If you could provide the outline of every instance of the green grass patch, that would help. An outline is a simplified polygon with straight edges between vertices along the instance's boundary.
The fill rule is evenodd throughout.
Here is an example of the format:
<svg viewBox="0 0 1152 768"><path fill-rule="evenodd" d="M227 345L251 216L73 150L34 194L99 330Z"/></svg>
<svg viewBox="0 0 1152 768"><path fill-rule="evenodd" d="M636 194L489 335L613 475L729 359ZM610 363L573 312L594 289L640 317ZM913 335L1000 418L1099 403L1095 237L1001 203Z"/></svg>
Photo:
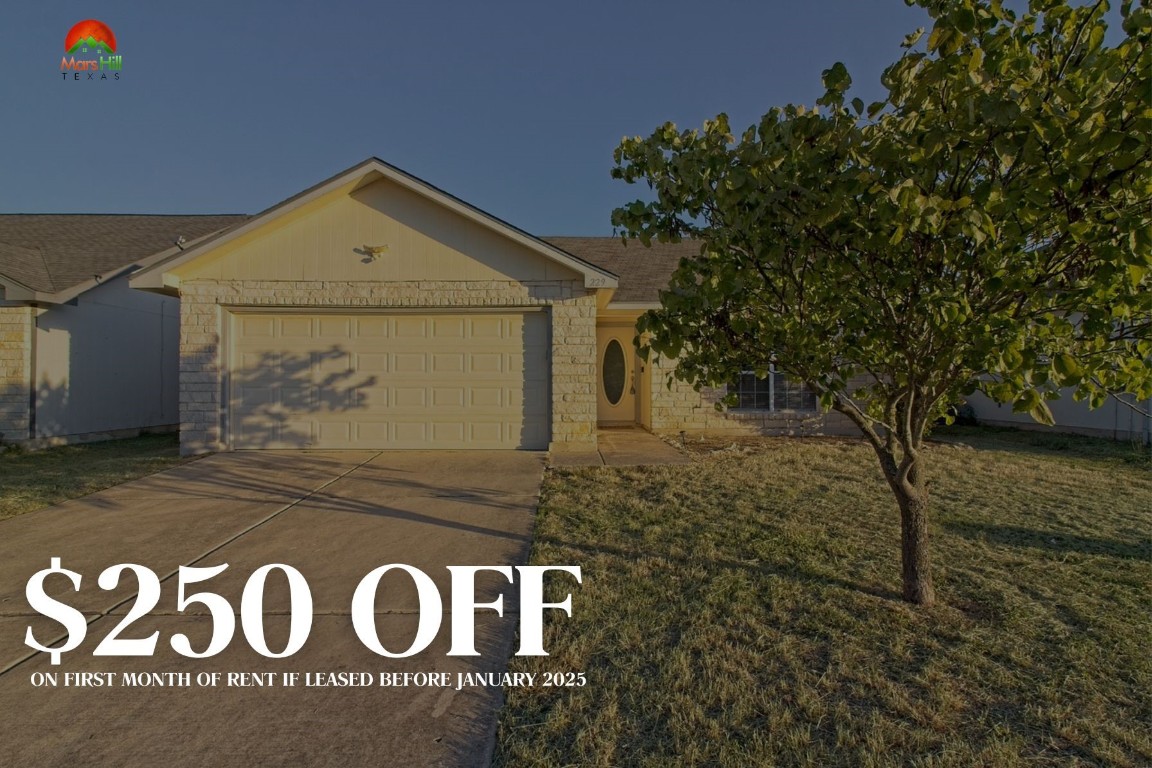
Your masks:
<svg viewBox="0 0 1152 768"><path fill-rule="evenodd" d="M866 445L852 441L785 439L749 441L717 451L697 446L694 466L548 471L539 512L532 563L582 565L585 583L573 590L573 618L552 611L544 631L548 657L512 659L512 671L585 671L586 688L510 688L499 725L498 766L1144 766L1152 764L1150 617L1152 478L1146 452L1115 443L1021 433L950 429L929 449L937 607L925 611L899 600L899 525L895 504Z"/></svg>
<svg viewBox="0 0 1152 768"><path fill-rule="evenodd" d="M146 435L129 439L64 446L37 451L10 450L0 454L0 520L101 490L185 462L179 455L178 434Z"/></svg>

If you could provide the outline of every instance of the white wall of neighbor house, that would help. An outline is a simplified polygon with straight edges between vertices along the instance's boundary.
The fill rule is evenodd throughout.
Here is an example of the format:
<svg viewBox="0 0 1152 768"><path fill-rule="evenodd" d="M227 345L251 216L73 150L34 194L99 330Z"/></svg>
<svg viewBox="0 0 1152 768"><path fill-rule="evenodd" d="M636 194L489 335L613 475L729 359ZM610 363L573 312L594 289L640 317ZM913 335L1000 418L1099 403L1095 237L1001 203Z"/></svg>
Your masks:
<svg viewBox="0 0 1152 768"><path fill-rule="evenodd" d="M1077 402L1072 397L1072 390L1062 390L1061 399L1047 402L1055 420L1055 426L1048 426L1037 423L1028 414L1013 412L1010 405L1000 405L981 393L975 393L966 399L979 423L995 426L1006 426L1055 432L1062 432L1120 440L1148 441L1152 425L1146 416L1134 409L1111 399L1098 409L1090 409L1086 402ZM1152 410L1152 401L1139 402L1130 396L1123 396L1145 412Z"/></svg>
<svg viewBox="0 0 1152 768"><path fill-rule="evenodd" d="M113 279L78 296L74 304L51 305L36 318L34 383L36 395L34 439L64 438L87 439L117 435L124 431L168 427L178 424L179 305L176 299L130 289L126 276Z"/></svg>

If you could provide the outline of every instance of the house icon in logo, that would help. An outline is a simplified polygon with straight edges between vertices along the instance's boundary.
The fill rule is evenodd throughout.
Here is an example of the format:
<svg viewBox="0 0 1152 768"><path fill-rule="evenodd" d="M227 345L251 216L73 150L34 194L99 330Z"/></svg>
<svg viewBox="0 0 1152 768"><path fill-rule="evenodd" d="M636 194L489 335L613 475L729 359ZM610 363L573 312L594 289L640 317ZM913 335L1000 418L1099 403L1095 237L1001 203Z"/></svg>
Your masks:
<svg viewBox="0 0 1152 768"><path fill-rule="evenodd" d="M116 49L116 39L110 28L102 22L94 19L89 19L78 22L70 29L66 36L64 46L66 53L73 54L84 49L90 49L96 52L110 54L114 53Z"/></svg>

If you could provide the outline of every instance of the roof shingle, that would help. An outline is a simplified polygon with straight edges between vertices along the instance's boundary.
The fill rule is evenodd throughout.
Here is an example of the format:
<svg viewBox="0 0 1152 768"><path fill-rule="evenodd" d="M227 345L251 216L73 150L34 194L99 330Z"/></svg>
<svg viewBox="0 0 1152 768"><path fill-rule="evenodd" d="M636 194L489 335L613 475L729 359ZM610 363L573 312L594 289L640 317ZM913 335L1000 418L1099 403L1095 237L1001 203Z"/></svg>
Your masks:
<svg viewBox="0 0 1152 768"><path fill-rule="evenodd" d="M130 215L108 214L0 214L0 274L38 292L57 293L90 280L95 276L118 270L172 247L178 235L192 240L247 220L246 215Z"/></svg>
<svg viewBox="0 0 1152 768"><path fill-rule="evenodd" d="M648 249L635 240L625 246L619 237L543 237L545 241L575 256L616 274L619 278L619 286L612 300L618 303L655 303L659 301L659 292L667 288L671 277L682 258L692 258L699 255L699 241L685 241L678 243L654 243Z"/></svg>

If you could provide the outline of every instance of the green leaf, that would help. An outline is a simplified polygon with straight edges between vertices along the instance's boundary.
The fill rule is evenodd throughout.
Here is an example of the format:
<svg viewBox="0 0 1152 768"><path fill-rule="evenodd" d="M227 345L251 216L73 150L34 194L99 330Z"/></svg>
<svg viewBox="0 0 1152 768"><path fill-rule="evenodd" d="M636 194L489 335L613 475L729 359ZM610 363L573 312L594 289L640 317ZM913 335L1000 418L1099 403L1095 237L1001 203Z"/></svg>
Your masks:
<svg viewBox="0 0 1152 768"><path fill-rule="evenodd" d="M988 98L982 101L980 108L983 119L992 125L1002 127L1010 125L1021 116L1021 110L1018 102L1006 99Z"/></svg>
<svg viewBox="0 0 1152 768"><path fill-rule="evenodd" d="M977 48L972 51L968 61L968 72L973 73L979 71L982 67L984 59L983 49Z"/></svg>
<svg viewBox="0 0 1152 768"><path fill-rule="evenodd" d="M925 31L923 27L921 27L905 37L901 45L904 49L909 49L915 46L917 42L921 39Z"/></svg>
<svg viewBox="0 0 1152 768"><path fill-rule="evenodd" d="M1039 399L1033 408L1029 410L1029 415L1037 422L1049 426L1055 426L1055 421L1052 413L1046 402L1042 399Z"/></svg>
<svg viewBox="0 0 1152 768"><path fill-rule="evenodd" d="M852 81L847 69L843 63L837 62L833 66L822 73L822 81L825 88L831 92L844 93L851 85Z"/></svg>
<svg viewBox="0 0 1152 768"><path fill-rule="evenodd" d="M975 26L976 18L974 12L969 8L961 7L952 15L952 22L958 32L967 34L973 30Z"/></svg>
<svg viewBox="0 0 1152 768"><path fill-rule="evenodd" d="M1053 358L1053 367L1062 380L1065 385L1074 385L1079 383L1083 378L1084 373L1081 365L1072 355L1065 353L1060 353Z"/></svg>

